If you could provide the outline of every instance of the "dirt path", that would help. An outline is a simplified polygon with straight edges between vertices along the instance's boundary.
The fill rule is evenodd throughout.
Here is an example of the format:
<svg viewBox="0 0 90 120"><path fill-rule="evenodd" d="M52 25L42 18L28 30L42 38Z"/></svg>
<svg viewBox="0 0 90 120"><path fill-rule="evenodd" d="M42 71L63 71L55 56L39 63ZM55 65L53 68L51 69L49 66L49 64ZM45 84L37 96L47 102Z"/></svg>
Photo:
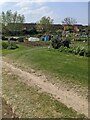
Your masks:
<svg viewBox="0 0 90 120"><path fill-rule="evenodd" d="M8 63L4 61L1 63L3 63L3 67L4 69L9 71L11 73L19 76L22 80L22 82L24 82L29 85L32 86L30 85L34 86L32 85L36 86L35 85L39 87L42 92L46 92L53 96L54 98L63 103L68 107L71 107L79 113L85 114L88 118L88 100L81 96L77 96L79 95L74 91L71 90L67 91L67 89L62 87L62 86L63 85L59 86L59 88L55 85L51 84L53 83L48 82L46 78L42 76L38 76L32 73L27 72L22 70L19 68L17 68L9 63Z"/></svg>

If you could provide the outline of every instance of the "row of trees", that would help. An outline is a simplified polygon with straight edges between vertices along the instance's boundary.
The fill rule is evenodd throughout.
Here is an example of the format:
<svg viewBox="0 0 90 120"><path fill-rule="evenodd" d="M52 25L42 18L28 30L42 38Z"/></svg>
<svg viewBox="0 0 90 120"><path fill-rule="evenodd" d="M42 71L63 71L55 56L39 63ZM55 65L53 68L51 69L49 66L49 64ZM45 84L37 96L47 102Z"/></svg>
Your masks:
<svg viewBox="0 0 90 120"><path fill-rule="evenodd" d="M3 24L14 23L24 23L25 21L25 16L23 15L18 14L17 11L16 11L12 13L12 12L13 11L9 10L5 13L3 10L1 14L2 22ZM43 26L46 25L50 26L53 22L54 20L49 17L43 16L45 17L40 18L42 19L36 24L42 25L41 24L43 25L38 27L42 27L42 28L47 26ZM70 25L72 25L78 22L73 18L69 17L66 17L62 22L62 23Z"/></svg>
<svg viewBox="0 0 90 120"><path fill-rule="evenodd" d="M54 20L49 17L43 16L45 17L40 18L42 19L37 23L37 29L43 31L43 32L47 30L47 33L50 29L51 25L52 25ZM73 18L69 17L67 17L61 22L64 24L68 25L72 25L78 22Z"/></svg>
<svg viewBox="0 0 90 120"><path fill-rule="evenodd" d="M5 25L7 25L9 23L24 23L25 22L25 18L24 15L21 15L17 13L17 11L13 13L12 12L11 10L8 10L6 13L2 11L1 16L1 22Z"/></svg>
<svg viewBox="0 0 90 120"><path fill-rule="evenodd" d="M13 30L14 32L18 30L19 31L21 31L23 28L23 24L21 24L15 25L18 23L24 23L25 21L25 16L17 13L17 11L15 12L10 11L12 10L8 10L6 13L2 11L1 16L1 21L3 25L4 31L6 28L6 32L11 26L12 29L12 25L9 24L12 23L13 23ZM44 32L42 33L46 32L49 33L49 32L54 20L52 18L44 16L44 18L43 16L39 22L37 22L36 30L40 32ZM68 25L72 25L78 22L73 18L69 17L67 17L61 22Z"/></svg>
<svg viewBox="0 0 90 120"><path fill-rule="evenodd" d="M17 11L13 12L10 10L6 11L7 12L2 11L2 13L0 15L1 20L0 21L2 24L2 33L10 34L10 36L12 32L15 36L16 34L16 33L17 28L19 32L21 29L22 29L19 24L18 25L17 27L17 23L23 23L25 22L25 16L17 13ZM12 22L13 25L11 25Z"/></svg>

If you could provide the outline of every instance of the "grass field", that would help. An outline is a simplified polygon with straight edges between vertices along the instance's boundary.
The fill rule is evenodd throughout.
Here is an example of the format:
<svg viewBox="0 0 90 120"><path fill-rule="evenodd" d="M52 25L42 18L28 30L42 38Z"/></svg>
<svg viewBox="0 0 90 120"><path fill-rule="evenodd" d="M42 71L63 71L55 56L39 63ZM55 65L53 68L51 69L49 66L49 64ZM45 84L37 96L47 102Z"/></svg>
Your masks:
<svg viewBox="0 0 90 120"><path fill-rule="evenodd" d="M43 73L48 77L50 82L58 83L62 81L68 84L71 83L73 87L77 85L84 88L88 87L88 57L85 57L68 53L60 52L59 51L52 48L44 47L29 47L21 45L17 45L19 46L19 48L12 50L4 49L2 50L2 54L8 62L12 63L12 62L16 63L17 67L19 67L23 70L28 71L32 68L37 71L41 71ZM4 99L4 100L8 102L9 106L6 104L3 105L3 117L5 113L7 117L8 116L11 117L12 115L16 117L27 118L31 117L32 118L36 118L38 117L43 118L82 118L86 117L82 114L79 114L74 110L70 107L70 108L63 104L59 101L55 99L47 93L45 92L41 92L39 88L35 86L29 86L25 83L22 82L21 78L7 70L8 69L3 69L2 72L2 78L3 76L2 85L2 92ZM87 47L87 44L82 43L78 42L71 45L77 46L79 45L83 46L83 45ZM9 114L8 111L10 108L11 112Z"/></svg>
<svg viewBox="0 0 90 120"><path fill-rule="evenodd" d="M31 67L37 70L41 70L47 74L51 76L61 78L58 80L63 80L67 83L71 82L75 84L80 84L82 86L88 86L88 58L86 57L82 57L77 55L69 54L62 53L58 51L51 48L51 49L46 48L48 47L28 47L22 46L20 45L18 49L14 50L3 50L3 56L4 56L12 60L22 66L23 64L29 68L30 67Z"/></svg>

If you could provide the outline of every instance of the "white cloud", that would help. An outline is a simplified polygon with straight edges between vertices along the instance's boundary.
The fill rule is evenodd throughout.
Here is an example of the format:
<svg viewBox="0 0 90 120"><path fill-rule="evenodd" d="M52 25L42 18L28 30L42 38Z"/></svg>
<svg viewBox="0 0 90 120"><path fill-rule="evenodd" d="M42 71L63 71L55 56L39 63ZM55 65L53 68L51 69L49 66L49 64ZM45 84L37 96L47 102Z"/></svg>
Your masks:
<svg viewBox="0 0 90 120"><path fill-rule="evenodd" d="M26 18L28 21L29 22L35 22L40 20L42 18L40 17L46 16L50 16L52 19L54 17L54 13L45 3L41 4L37 3L28 3L30 2L23 4L18 3L17 6L18 6L21 8L17 11L21 14L24 14Z"/></svg>
<svg viewBox="0 0 90 120"><path fill-rule="evenodd" d="M35 22L40 20L41 18L41 17L45 16L49 16L53 18L54 16L54 12L46 5L48 4L44 2L40 2L41 1L43 0L36 0L37 1L39 2L36 2L35 1L35 0L34 0L34 1L35 2L28 1L27 2L21 1L23 2L19 1L21 2L17 2L15 6L19 8L18 11L18 13L23 14L24 14L27 21L30 22Z"/></svg>

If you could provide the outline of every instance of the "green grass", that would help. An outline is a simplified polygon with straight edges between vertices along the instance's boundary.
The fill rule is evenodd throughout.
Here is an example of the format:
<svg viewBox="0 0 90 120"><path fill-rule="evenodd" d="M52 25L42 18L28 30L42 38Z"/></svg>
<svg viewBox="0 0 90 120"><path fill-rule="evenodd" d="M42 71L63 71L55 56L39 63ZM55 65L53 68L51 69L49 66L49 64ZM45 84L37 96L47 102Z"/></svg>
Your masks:
<svg viewBox="0 0 90 120"><path fill-rule="evenodd" d="M73 82L71 83L76 84L80 84L82 86L88 86L88 58L86 57L82 57L77 55L62 53L58 51L51 48L52 49L50 49L43 47L32 47L34 48L29 47L19 46L19 48L15 50L3 50L3 55L8 58L12 60L22 66L23 64L29 68L30 67L31 67L37 70L41 70L47 74L48 75L50 75L54 77L59 77L63 82L63 80L67 83Z"/></svg>
<svg viewBox="0 0 90 120"><path fill-rule="evenodd" d="M31 87L22 82L21 81L18 77L12 74L7 71L3 71L3 76L2 85L3 83L2 89L3 89L2 93L4 97L5 100L8 101L12 108L14 108L14 111L17 116L24 118L28 118L30 117L35 118L39 117L44 118L82 118L86 116L80 114L78 115L76 111L75 111L70 108L68 108L63 104L59 102L52 97L45 93L38 92L39 90L39 89Z"/></svg>

